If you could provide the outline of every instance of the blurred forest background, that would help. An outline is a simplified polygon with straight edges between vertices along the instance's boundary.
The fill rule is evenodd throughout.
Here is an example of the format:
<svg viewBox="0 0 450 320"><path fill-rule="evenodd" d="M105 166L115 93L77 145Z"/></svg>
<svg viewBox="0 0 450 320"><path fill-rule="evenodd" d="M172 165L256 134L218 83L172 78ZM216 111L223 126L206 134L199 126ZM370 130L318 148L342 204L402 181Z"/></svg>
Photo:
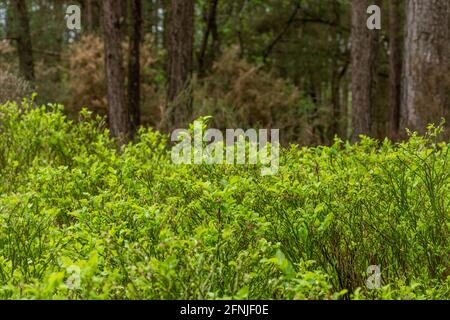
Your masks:
<svg viewBox="0 0 450 320"><path fill-rule="evenodd" d="M423 132L428 123L440 123L442 119L450 120L450 0L442 0L141 0L70 1L46 0L0 0L0 103L10 100L18 100L37 91L37 103L62 103L71 117L76 118L78 111L85 107L107 116L111 134L123 143L131 139L139 125L147 125L168 132L176 128L183 128L196 117L212 115L210 125L215 128L279 128L282 142L306 145L330 144L335 136L356 141L360 134L396 140L403 138L406 128ZM81 31L70 31L66 25L66 9L73 4L81 7ZM369 30L366 25L368 17L367 9L372 3L381 7L381 30Z"/></svg>

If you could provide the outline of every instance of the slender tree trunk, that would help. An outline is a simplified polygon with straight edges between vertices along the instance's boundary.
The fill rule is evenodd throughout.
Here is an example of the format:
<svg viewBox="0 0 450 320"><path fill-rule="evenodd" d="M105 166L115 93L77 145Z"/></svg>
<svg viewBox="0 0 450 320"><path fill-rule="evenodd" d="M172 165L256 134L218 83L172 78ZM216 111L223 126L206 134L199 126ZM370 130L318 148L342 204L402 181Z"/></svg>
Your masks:
<svg viewBox="0 0 450 320"><path fill-rule="evenodd" d="M208 0L208 6L207 13L205 21L206 24L201 47L198 60L198 66L199 74L203 75L205 70L208 66L206 65L207 63L206 59L209 39L211 34L213 39L211 50L211 56L214 60L215 50L217 45L218 39L217 23L216 20L217 12L218 0Z"/></svg>
<svg viewBox="0 0 450 320"><path fill-rule="evenodd" d="M194 0L172 0L171 3L168 42L168 83L167 98L169 110L170 124L176 126L186 126L192 116L192 109L191 76L193 69L193 52L194 30Z"/></svg>
<svg viewBox="0 0 450 320"><path fill-rule="evenodd" d="M350 102L349 104L350 97L351 83L350 85L349 75L345 76L344 75L342 89L343 87L342 94L342 109L343 111L341 115L341 119L344 118L343 129L342 127L343 136L347 139L349 138L350 134L351 123L351 119Z"/></svg>
<svg viewBox="0 0 450 320"><path fill-rule="evenodd" d="M13 7L14 14L17 20L18 26L18 44L19 66L20 73L26 80L30 81L34 81L35 77L33 55L31 38L30 33L29 19L28 14L26 2L25 0L15 0L11 2Z"/></svg>
<svg viewBox="0 0 450 320"><path fill-rule="evenodd" d="M339 73L338 69L339 67L337 63L333 61L333 66L331 84L331 91L332 113L331 128L329 138L332 139L335 135L339 135L340 113L340 83Z"/></svg>
<svg viewBox="0 0 450 320"><path fill-rule="evenodd" d="M334 54L332 65L331 90L332 114L331 126L330 131L330 140L331 142L335 135L340 135L340 120L341 116L340 93L341 79L345 73L345 69L340 71L339 61L340 55L340 41L341 37L340 26L341 22L340 11L340 6L338 1L334 0L333 3L334 21L336 25L333 35Z"/></svg>
<svg viewBox="0 0 450 320"><path fill-rule="evenodd" d="M86 29L89 33L93 33L98 31L100 28L102 17L102 12L101 8L102 4L100 1L89 0L85 0L84 7L86 18L85 17L86 25Z"/></svg>
<svg viewBox="0 0 450 320"><path fill-rule="evenodd" d="M113 0L103 0L105 51L105 59L107 86L108 110L109 125L111 136L117 138L120 145L125 143L130 139L132 124L126 102L124 84L124 76L122 50L121 44L122 22L121 6L117 5L117 2Z"/></svg>
<svg viewBox="0 0 450 320"><path fill-rule="evenodd" d="M63 34L64 22L60 23L58 23L57 28L58 26L57 32L56 30L57 35L55 39L55 51L57 54L56 58L54 62L56 63L57 67L54 80L57 84L58 85L60 85L62 76L61 68L60 68L62 60L63 42ZM54 8L55 20L58 21L58 18L64 15L63 3L59 1L55 1Z"/></svg>
<svg viewBox="0 0 450 320"><path fill-rule="evenodd" d="M352 140L357 142L359 135L371 135L372 123L372 113L374 108L376 72L376 66L378 46L378 30L371 30L367 28L367 17L368 19L367 8L374 2L366 0L352 0L352 62L352 121L353 131Z"/></svg>
<svg viewBox="0 0 450 320"><path fill-rule="evenodd" d="M132 117L132 123L135 131L140 124L140 50L142 27L142 4L141 0L131 0L131 26L130 30L131 32L129 41L128 82L128 99L131 117Z"/></svg>
<svg viewBox="0 0 450 320"><path fill-rule="evenodd" d="M93 32L94 28L93 15L93 5L92 0L86 0L86 15L87 31L89 32Z"/></svg>
<svg viewBox="0 0 450 320"><path fill-rule="evenodd" d="M401 9L400 11L401 4L401 0L394 0L389 2L389 49L390 53L389 60L390 64L389 75L389 94L390 116L390 121L389 132L390 138L396 140L399 134L400 122L401 87L402 59L402 32Z"/></svg>
<svg viewBox="0 0 450 320"><path fill-rule="evenodd" d="M440 122L440 118L443 117L450 122L450 10L450 0L407 0L406 6L407 32L404 51L404 67L403 88L401 110L401 126L423 133L427 124Z"/></svg>
<svg viewBox="0 0 450 320"><path fill-rule="evenodd" d="M217 3L214 10L215 11L214 16L213 22L211 26L211 30L212 40L210 50L210 63L212 64L217 56L220 55L220 40L221 42L219 30L217 23L217 16L219 0L217 0Z"/></svg>

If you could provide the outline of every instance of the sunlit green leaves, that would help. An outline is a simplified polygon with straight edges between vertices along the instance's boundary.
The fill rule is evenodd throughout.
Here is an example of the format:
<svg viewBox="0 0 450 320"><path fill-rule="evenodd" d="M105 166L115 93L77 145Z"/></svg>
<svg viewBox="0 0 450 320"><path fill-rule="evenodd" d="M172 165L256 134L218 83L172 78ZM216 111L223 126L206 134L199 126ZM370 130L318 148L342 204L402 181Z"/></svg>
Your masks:
<svg viewBox="0 0 450 320"><path fill-rule="evenodd" d="M8 104L0 108L0 298L91 299L111 298L116 299L284 299L401 298L448 297L450 176L449 147L446 143L436 143L434 131L424 137L413 135L409 141L396 145L364 138L358 146L338 141L331 147L304 148L294 147L282 150L279 174L262 178L258 171L246 166L181 166L171 163L167 137L149 129L141 129L136 142L118 151L103 127L103 120L83 111L78 122L69 122L58 107L36 108ZM367 266L380 265L382 272L382 289L370 292L365 286ZM80 272L80 288L72 289L78 280L72 276L78 267Z"/></svg>

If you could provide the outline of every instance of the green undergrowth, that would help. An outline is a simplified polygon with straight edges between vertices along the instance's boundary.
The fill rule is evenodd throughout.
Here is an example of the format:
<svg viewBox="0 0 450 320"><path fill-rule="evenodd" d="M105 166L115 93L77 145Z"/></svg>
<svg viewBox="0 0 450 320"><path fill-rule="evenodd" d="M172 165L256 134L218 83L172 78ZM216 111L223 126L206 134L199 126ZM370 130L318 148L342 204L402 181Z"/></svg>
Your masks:
<svg viewBox="0 0 450 320"><path fill-rule="evenodd" d="M430 127L427 136L411 135L409 141L398 144L366 138L354 145L337 140L331 147L293 147L281 149L280 169L275 176L262 176L256 165L176 165L172 163L168 138L150 129L141 129L135 141L119 150L109 138L104 119L83 111L77 121L69 121L59 106L32 108L26 102L20 106L12 104L0 105L0 298L5 299L450 299L450 194L449 145L437 139L440 128ZM378 265L381 271L381 288L369 290L366 283L370 276L366 271L370 265Z"/></svg>

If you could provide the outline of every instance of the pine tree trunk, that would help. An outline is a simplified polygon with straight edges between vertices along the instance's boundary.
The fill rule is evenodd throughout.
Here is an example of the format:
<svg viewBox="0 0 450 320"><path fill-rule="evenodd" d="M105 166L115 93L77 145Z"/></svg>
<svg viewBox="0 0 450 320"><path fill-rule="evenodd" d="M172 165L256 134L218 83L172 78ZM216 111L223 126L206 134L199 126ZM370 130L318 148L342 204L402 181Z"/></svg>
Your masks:
<svg viewBox="0 0 450 320"><path fill-rule="evenodd" d="M89 32L93 32L94 27L92 26L94 25L93 18L93 7L92 0L86 0L86 11L87 19L86 17L87 27L87 31Z"/></svg>
<svg viewBox="0 0 450 320"><path fill-rule="evenodd" d="M168 41L168 86L167 97L170 126L183 127L187 125L192 115L192 109L191 76L193 69L193 52L194 30L194 0L171 0Z"/></svg>
<svg viewBox="0 0 450 320"><path fill-rule="evenodd" d="M29 19L28 14L26 2L25 0L16 0L12 2L14 14L17 20L18 26L18 44L19 66L20 73L26 80L30 81L34 81L35 77L33 55L31 38L30 33Z"/></svg>
<svg viewBox="0 0 450 320"><path fill-rule="evenodd" d="M340 6L339 2L335 0L332 5L333 7L334 21L336 25L333 33L333 37L334 49L332 66L331 85L331 92L332 114L329 139L333 141L335 135L341 136L340 128L341 122L341 101L340 94L341 80L345 73L345 68L341 70L339 62L340 50L341 43L340 41L342 36L340 31L341 25Z"/></svg>
<svg viewBox="0 0 450 320"><path fill-rule="evenodd" d="M218 0L209 0L207 7L207 13L205 19L206 24L205 29L203 36L201 48L199 53L198 64L198 70L200 75L203 75L205 71L210 65L210 61L206 61L207 55L208 43L211 34L213 39L211 47L211 61L213 61L218 40L217 22L216 21L217 12Z"/></svg>
<svg viewBox="0 0 450 320"><path fill-rule="evenodd" d="M111 136L117 138L120 146L129 140L131 134L131 119L126 102L124 84L124 75L122 51L121 43L122 21L121 6L118 6L116 1L112 0L103 0L105 51L105 59L107 86L108 110L109 125Z"/></svg>
<svg viewBox="0 0 450 320"><path fill-rule="evenodd" d="M397 0L389 1L389 52L390 50L389 61L390 66L389 73L389 95L390 117L389 135L391 139L396 140L399 134L400 124L401 85L402 61L402 31L401 24L402 26L401 15L401 1Z"/></svg>
<svg viewBox="0 0 450 320"><path fill-rule="evenodd" d="M441 117L445 117L447 121L450 121L450 33L450 0L407 0L406 8L407 30L404 52L404 63L403 88L401 110L401 126L423 133L427 124L440 122Z"/></svg>
<svg viewBox="0 0 450 320"><path fill-rule="evenodd" d="M352 123L353 131L352 140L357 142L359 135L371 135L372 123L372 115L375 103L376 73L376 67L378 47L378 36L379 32L376 30L371 30L367 28L367 17L368 19L367 8L374 2L366 0L352 0L352 62Z"/></svg>
<svg viewBox="0 0 450 320"><path fill-rule="evenodd" d="M140 48L142 32L142 4L141 0L131 0L131 23L129 44L128 69L128 100L133 128L134 132L140 124Z"/></svg>

